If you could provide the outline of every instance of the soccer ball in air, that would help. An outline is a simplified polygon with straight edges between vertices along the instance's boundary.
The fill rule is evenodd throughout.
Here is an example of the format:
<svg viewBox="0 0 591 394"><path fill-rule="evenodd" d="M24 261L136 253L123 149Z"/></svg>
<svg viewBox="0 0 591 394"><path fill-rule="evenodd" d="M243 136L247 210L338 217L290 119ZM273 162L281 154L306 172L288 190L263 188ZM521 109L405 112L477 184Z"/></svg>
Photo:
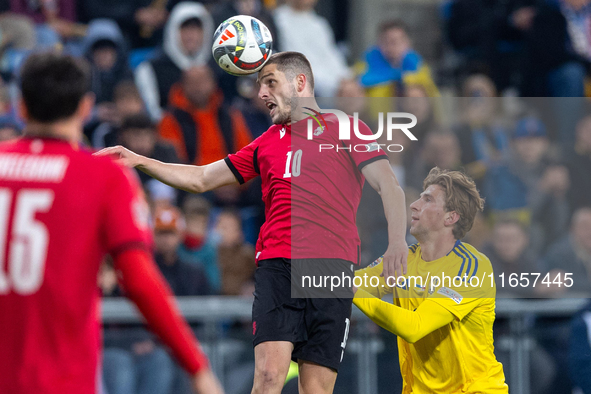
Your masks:
<svg viewBox="0 0 591 394"><path fill-rule="evenodd" d="M223 70L233 75L246 75L254 73L260 70L264 65L271 55L273 39L268 28L259 20L250 16L242 15L238 15L230 18L221 23L215 32L213 42L212 51L214 59Z"/></svg>

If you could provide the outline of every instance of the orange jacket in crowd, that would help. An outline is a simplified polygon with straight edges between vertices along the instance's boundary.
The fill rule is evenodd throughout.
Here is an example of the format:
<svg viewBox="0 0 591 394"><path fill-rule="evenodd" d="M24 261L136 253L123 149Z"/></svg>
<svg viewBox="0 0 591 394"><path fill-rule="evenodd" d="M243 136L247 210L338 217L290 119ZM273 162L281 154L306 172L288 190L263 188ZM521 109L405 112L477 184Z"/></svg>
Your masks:
<svg viewBox="0 0 591 394"><path fill-rule="evenodd" d="M173 144L180 159L188 163L196 165L204 165L225 158L229 153L233 153L252 142L252 136L241 113L237 110L223 103L223 96L219 91L214 94L207 107L200 109L193 106L185 95L179 83L170 88L169 108L159 126L159 135L165 140Z"/></svg>

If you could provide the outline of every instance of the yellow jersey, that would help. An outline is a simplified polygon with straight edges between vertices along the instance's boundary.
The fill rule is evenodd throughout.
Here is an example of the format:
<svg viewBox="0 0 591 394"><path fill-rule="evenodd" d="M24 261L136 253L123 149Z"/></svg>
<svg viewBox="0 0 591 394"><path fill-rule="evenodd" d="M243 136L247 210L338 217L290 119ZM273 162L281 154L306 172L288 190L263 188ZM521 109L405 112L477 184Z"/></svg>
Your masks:
<svg viewBox="0 0 591 394"><path fill-rule="evenodd" d="M394 304L408 311L414 311L426 300L434 301L452 314L453 320L413 343L409 343L399 336L398 341L400 367L403 380L403 393L508 393L508 387L505 381L502 364L495 359L493 340L493 325L495 318L495 288L493 271L489 259L470 245L457 241L450 253L436 260L427 262L421 259L421 244L410 245L407 263L407 274L398 279L394 287L390 287L380 275L382 271L381 261L355 273L357 277L367 276L361 288L379 299L393 292ZM381 302L383 306L394 307Z"/></svg>

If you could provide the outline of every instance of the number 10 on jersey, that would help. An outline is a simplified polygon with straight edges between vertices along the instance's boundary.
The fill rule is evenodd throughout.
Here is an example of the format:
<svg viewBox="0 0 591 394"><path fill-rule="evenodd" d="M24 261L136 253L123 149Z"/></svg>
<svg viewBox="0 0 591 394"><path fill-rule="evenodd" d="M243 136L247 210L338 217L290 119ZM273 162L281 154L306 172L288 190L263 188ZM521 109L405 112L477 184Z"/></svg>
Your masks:
<svg viewBox="0 0 591 394"><path fill-rule="evenodd" d="M291 151L287 152L287 157L286 161L285 172L282 178L287 178L296 177L300 176L301 168L302 150L300 149L294 152Z"/></svg>

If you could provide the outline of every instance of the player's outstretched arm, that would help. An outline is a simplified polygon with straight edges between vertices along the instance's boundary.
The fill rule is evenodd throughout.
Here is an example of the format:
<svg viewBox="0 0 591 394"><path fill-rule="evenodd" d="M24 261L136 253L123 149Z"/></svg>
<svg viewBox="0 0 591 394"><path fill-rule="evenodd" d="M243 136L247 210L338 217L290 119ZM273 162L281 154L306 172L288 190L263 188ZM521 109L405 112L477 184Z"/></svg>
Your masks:
<svg viewBox="0 0 591 394"><path fill-rule="evenodd" d="M388 248L384 254L383 259L384 266L382 274L386 278L391 276L395 278L401 274L406 274L408 250L408 246L405 239L406 233L406 215L405 198L404 193L397 180L394 173L387 160L378 160L363 167L362 172L365 177L370 184L380 195L382 200L386 218L388 223L388 235L389 243Z"/></svg>
<svg viewBox="0 0 591 394"><path fill-rule="evenodd" d="M357 307L373 321L383 328L402 338L409 343L414 343L434 331L453 321L454 315L442 306L437 303L430 300L426 300L414 311L407 310L374 297L362 289L354 289L355 295L353 302Z"/></svg>
<svg viewBox="0 0 591 394"><path fill-rule="evenodd" d="M179 164L165 163L139 155L121 146L116 146L104 149L94 154L112 156L120 163L129 167L134 167L144 172L154 178L170 186L190 192L195 193L201 193L226 185L237 183L236 178L226 163L222 160L203 166L185 165Z"/></svg>
<svg viewBox="0 0 591 394"><path fill-rule="evenodd" d="M147 251L139 249L129 249L114 256L115 267L118 271L121 284L127 295L137 306L151 328L171 350L180 363L193 377L193 385L199 394L222 394L223 390L220 384L211 371L206 355L202 352L195 337L173 301L172 293Z"/></svg>

